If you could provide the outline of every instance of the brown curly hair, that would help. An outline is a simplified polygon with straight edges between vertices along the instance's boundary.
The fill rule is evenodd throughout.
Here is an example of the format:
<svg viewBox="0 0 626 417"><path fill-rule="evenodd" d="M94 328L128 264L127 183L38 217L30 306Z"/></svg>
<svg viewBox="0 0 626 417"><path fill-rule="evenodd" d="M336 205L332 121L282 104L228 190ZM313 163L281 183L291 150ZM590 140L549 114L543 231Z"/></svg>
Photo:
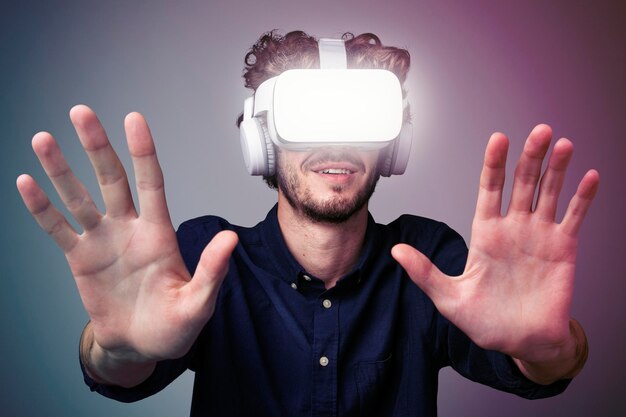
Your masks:
<svg viewBox="0 0 626 417"><path fill-rule="evenodd" d="M275 29L262 35L246 54L244 59L245 65L243 76L246 87L255 91L261 83L290 69L300 69L319 68L319 57L318 40L302 31L293 31L281 36ZM410 64L410 56L407 50L389 46L383 46L378 36L372 33L365 33L357 36L347 31L341 37L345 42L348 68L383 69L393 72L403 85L406 79ZM263 178L271 188L278 188L275 176ZM408 123L410 119L410 111L408 105L404 108L404 122ZM237 126L241 123L243 115L239 115ZM406 92L403 88L403 97L406 97Z"/></svg>

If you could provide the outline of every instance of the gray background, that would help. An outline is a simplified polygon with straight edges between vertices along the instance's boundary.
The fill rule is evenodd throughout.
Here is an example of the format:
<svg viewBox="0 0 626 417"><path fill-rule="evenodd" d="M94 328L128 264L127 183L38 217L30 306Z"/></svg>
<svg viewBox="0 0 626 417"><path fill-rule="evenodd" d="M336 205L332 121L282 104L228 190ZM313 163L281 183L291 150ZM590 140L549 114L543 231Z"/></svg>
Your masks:
<svg viewBox="0 0 626 417"><path fill-rule="evenodd" d="M370 1L235 1L225 2L166 2L162 1L58 2L0 2L0 103L1 271L0 414L4 416L187 416L193 376L188 373L158 395L136 404L120 404L91 393L82 383L77 360L78 335L87 319L63 256L24 209L13 181L22 172L32 173L50 193L52 189L30 148L30 137L40 129L54 133L76 172L94 194L98 194L94 176L66 116L72 104L85 103L96 109L124 163L130 168L122 128L123 115L134 110L142 112L150 122L166 177L168 199L174 223L207 213L221 215L238 224L254 225L273 204L277 196L257 178L246 176L234 122L247 95L241 76L244 54L261 33L274 28L286 31L300 28L317 36L338 36L344 31L377 33L384 43L408 48L413 59L408 84L415 126L413 150L406 175L381 181L370 208L378 222L387 222L406 212L442 219L468 238L483 150L490 133L499 129L511 137L511 160L517 158L528 131L540 121L553 125L555 135L571 137L577 149L562 201L561 213L585 170L595 166L602 176L601 190L582 230L573 313L587 328L592 353L584 371L561 397L530 402L465 381L448 369L442 372L439 400L441 416L598 416L625 415L624 304L626 261L623 238L626 231L624 187L626 151L624 139L626 10L622 1Z"/></svg>

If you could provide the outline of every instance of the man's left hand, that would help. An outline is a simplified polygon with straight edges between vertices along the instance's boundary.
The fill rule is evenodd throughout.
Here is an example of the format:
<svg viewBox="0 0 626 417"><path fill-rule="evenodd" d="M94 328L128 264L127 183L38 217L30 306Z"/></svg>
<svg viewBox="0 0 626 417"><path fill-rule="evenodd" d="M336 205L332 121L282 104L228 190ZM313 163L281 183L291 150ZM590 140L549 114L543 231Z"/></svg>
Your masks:
<svg viewBox="0 0 626 417"><path fill-rule="evenodd" d="M557 141L541 178L542 163L549 149L552 133L550 126L538 124L530 134L516 168L510 204L505 216L501 210L508 140L501 132L492 134L486 149L466 268L462 275L455 277L444 275L426 257L410 246L402 244L393 248L392 255L406 270L411 278L433 301L440 312L481 347L502 352L513 357L520 368L528 377L542 383L569 376L565 370L580 361L580 340L582 329L571 328L570 307L573 293L576 253L579 229L598 189L599 173L590 169L582 179L561 223L555 222L557 202L573 150L572 142L564 138ZM548 369L541 365L555 364L555 374L534 375L532 369ZM538 186L537 201L534 196Z"/></svg>

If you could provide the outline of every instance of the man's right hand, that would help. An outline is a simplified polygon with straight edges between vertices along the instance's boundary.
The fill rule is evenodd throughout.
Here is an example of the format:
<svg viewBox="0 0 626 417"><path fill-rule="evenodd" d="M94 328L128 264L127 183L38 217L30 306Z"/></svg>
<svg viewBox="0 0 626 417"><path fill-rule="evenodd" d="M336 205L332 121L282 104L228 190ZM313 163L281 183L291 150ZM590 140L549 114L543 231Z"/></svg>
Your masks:
<svg viewBox="0 0 626 417"><path fill-rule="evenodd" d="M181 357L187 352L214 311L218 290L226 274L230 256L237 243L237 234L228 231L220 233L205 247L192 280L182 258L166 204L163 177L149 129L145 120L139 113L130 113L125 120L125 131L134 167L140 212L136 210L125 171L95 113L86 106L80 105L70 110L70 117L82 144L94 168L104 201L105 213L100 213L83 184L74 176L53 137L42 131L33 137L32 146L44 169L67 208L84 230L79 234L52 204L37 183L27 174L17 178L17 187L28 209L43 229L49 233L65 254L92 324L93 341L99 353L115 359L120 366L142 363L153 363L159 360ZM115 369L108 366L106 379L115 384Z"/></svg>

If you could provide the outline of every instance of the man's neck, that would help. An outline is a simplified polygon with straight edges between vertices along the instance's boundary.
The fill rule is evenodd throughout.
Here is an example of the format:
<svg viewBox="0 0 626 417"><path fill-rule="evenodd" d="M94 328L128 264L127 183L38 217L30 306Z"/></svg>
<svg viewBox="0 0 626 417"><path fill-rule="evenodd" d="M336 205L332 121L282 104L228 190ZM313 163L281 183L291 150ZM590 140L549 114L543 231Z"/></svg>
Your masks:
<svg viewBox="0 0 626 417"><path fill-rule="evenodd" d="M297 261L307 272L324 281L326 288L332 288L339 279L351 271L359 259L366 231L368 219L367 205L365 206L346 221L342 223L315 222L293 208L286 200L279 198L278 207L278 219L280 228L288 248Z"/></svg>

